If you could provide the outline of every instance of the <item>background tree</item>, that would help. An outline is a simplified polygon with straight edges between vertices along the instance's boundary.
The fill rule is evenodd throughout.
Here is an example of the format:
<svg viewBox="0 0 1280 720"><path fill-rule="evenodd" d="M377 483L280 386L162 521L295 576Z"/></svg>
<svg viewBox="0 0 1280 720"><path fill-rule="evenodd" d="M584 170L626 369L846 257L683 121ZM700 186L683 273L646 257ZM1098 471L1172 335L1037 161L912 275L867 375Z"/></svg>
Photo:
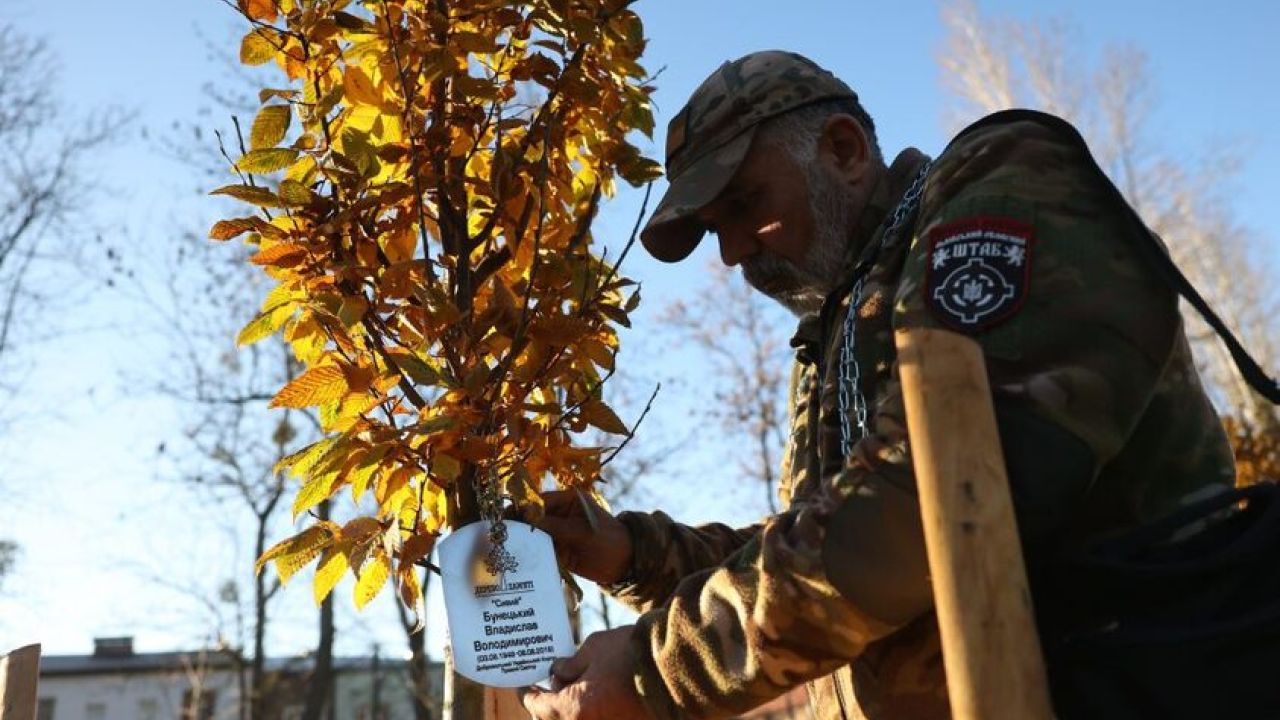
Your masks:
<svg viewBox="0 0 1280 720"><path fill-rule="evenodd" d="M183 432L162 444L163 476L190 484L203 498L221 505L232 531L245 526L252 535L251 558L259 557L282 528L281 506L286 490L285 476L274 465L316 435L318 422L313 413L291 410L280 414L266 408L276 388L298 375L300 366L282 341L274 339L237 352L231 337L246 318L251 318L264 281L245 262L247 253L232 246L215 246L190 234L182 235L168 251L158 276L165 278L160 288L140 288L140 299L149 309L170 351L163 376L151 379L161 394L175 401L184 419ZM248 717L261 717L271 682L266 668L268 628L280 582L260 575L228 578L223 597L251 619L238 625L230 646L247 677L244 698Z"/></svg>
<svg viewBox="0 0 1280 720"><path fill-rule="evenodd" d="M1099 161L1146 223L1165 240L1176 263L1265 369L1276 372L1280 362L1280 292L1270 278L1276 265L1257 235L1237 222L1229 191L1236 179L1240 160L1229 148L1205 146L1200 160L1183 144L1173 153L1163 151L1153 137L1153 96L1145 54L1132 47L1108 47L1093 68L1073 51L1072 29L1065 21L1025 21L984 17L972 0L952 0L944 7L945 41L939 58L944 78L959 102L954 119L972 120L980 114L1016 106L1039 108L1064 117L1080 127ZM1219 339L1190 307L1183 310L1198 365L1221 409L1244 431L1234 436L1280 437L1280 411L1248 387Z"/></svg>
<svg viewBox="0 0 1280 720"><path fill-rule="evenodd" d="M396 608L398 621L405 634L409 657L406 661L408 665L409 692L412 699L415 720L433 720L441 704L436 690L433 686L430 671L431 660L427 650L425 628L420 626L423 620L415 617L402 603L397 603ZM424 568L420 573L420 584L424 598L428 595L431 573Z"/></svg>
<svg viewBox="0 0 1280 720"><path fill-rule="evenodd" d="M1093 70L1075 55L1068 22L985 18L971 0L952 0L942 9L947 35L940 59L946 82L962 105L955 118L967 118L1015 106L1042 109L1072 121L1082 132L1103 167L1146 223L1166 241L1173 259L1263 367L1273 374L1280 368L1280 297L1272 278L1276 263L1256 234L1236 221L1229 190L1239 170L1239 157L1224 147L1206 147L1198 161L1183 142L1176 155L1160 150L1153 131L1153 94L1145 55L1132 47L1108 47ZM1199 369L1222 412L1228 417L1231 440L1238 456L1240 481L1251 482L1276 468L1265 459L1280 440L1280 410L1248 387L1225 346L1195 311L1185 304L1183 314Z"/></svg>
<svg viewBox="0 0 1280 720"><path fill-rule="evenodd" d="M82 216L92 189L87 168L90 153L117 135L127 117L118 111L108 111L82 118L71 118L56 97L56 58L43 40L24 34L16 25L0 20L0 148L5 149L0 155L0 409L0 433L9 419L7 410L22 387L23 345L35 335L50 334L40 311L52 303L56 293L40 289L51 285L48 275L69 269L67 262L88 239L74 222ZM17 544L0 536L0 578L16 560ZM51 237L61 241L57 251L42 251ZM46 274L42 282L31 282L37 274Z"/></svg>
<svg viewBox="0 0 1280 720"><path fill-rule="evenodd" d="M0 540L0 589L3 589L3 582L4 578L16 560L17 546L14 542L6 540Z"/></svg>
<svg viewBox="0 0 1280 720"><path fill-rule="evenodd" d="M12 23L0 23L0 147L6 148L0 160L0 396L10 396L18 390L15 353L21 340L21 331L35 327L35 312L47 298L26 279L39 267L73 255L65 246L54 252L41 253L42 245L53 235L70 244L86 240L72 223L81 213L92 188L85 166L91 153L117 134L126 118L119 111L108 111L81 119L69 118L56 98L56 59L43 41L24 34Z"/></svg>
<svg viewBox="0 0 1280 720"><path fill-rule="evenodd" d="M690 301L675 301L667 309L662 320L671 326L687 347L690 342L703 358L709 358L714 382L700 389L711 396L698 404L706 421L720 426L731 438L732 447L751 447L751 453L735 453L742 476L757 482L763 506L770 513L778 512L777 483L783 449L787 440L787 387L792 355L788 342L795 321L780 306L750 288L738 273L713 260L708 267L709 280Z"/></svg>

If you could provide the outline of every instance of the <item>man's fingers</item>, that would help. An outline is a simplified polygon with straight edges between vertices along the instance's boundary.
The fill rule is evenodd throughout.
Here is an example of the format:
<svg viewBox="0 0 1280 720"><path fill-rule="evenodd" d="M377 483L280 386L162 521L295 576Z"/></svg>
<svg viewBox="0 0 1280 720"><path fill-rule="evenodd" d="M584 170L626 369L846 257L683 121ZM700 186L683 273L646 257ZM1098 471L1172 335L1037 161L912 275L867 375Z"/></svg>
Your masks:
<svg viewBox="0 0 1280 720"><path fill-rule="evenodd" d="M553 677L567 684L577 681L588 667L589 663L582 655L580 654L570 657L557 659L551 664L550 671Z"/></svg>
<svg viewBox="0 0 1280 720"><path fill-rule="evenodd" d="M538 527L549 534L557 542L571 545L585 543L592 539L592 533L589 526L585 523L581 517L570 518L551 515L545 515L538 524Z"/></svg>
<svg viewBox="0 0 1280 720"><path fill-rule="evenodd" d="M546 514L551 515L555 514L562 515L581 514L581 508L578 493L574 490L559 490L543 493L543 507Z"/></svg>
<svg viewBox="0 0 1280 720"><path fill-rule="evenodd" d="M536 687L530 687L521 699L524 709L531 715L534 720L563 720L558 708L558 693L546 691Z"/></svg>

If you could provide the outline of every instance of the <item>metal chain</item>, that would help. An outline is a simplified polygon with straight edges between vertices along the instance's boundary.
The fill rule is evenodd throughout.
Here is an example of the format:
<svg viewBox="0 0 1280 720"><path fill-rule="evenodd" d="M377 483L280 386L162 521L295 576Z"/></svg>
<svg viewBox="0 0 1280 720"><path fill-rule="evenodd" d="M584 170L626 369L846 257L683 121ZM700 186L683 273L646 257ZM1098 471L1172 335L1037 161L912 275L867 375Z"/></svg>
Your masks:
<svg viewBox="0 0 1280 720"><path fill-rule="evenodd" d="M902 199L893 211L877 246L869 258L855 269L856 279L851 290L848 309L843 325L843 339L839 359L839 378L838 393L841 433L841 445L842 459L848 457L855 442L867 436L870 431L868 421L868 405L861 388L861 371L855 355L857 312L861 303L865 280L886 240L897 232L902 224L914 209L921 194L931 163L926 162L915 177ZM858 436L854 437L851 420L856 421Z"/></svg>
<svg viewBox="0 0 1280 720"><path fill-rule="evenodd" d="M504 547L508 534L503 518L503 497L499 487L499 481L495 471L490 470L485 479L476 481L477 502L482 520L489 523L488 535L489 549L485 557L486 570L493 575L500 575L518 568L518 560Z"/></svg>

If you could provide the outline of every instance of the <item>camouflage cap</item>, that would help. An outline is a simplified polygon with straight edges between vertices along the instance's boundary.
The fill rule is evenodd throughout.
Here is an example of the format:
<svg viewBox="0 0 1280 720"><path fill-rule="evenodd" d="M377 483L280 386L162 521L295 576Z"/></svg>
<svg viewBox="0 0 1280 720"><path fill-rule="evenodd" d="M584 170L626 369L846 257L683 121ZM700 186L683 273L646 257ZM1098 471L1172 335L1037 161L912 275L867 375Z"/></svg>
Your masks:
<svg viewBox="0 0 1280 720"><path fill-rule="evenodd" d="M706 229L696 218L696 212L714 199L728 184L748 152L758 126L768 119L821 100L858 97L846 84L805 57L785 51L760 51L723 64L699 86L683 109L669 122L666 147L666 166L670 187L642 232L641 239L648 252L664 262L677 262L693 251Z"/></svg>

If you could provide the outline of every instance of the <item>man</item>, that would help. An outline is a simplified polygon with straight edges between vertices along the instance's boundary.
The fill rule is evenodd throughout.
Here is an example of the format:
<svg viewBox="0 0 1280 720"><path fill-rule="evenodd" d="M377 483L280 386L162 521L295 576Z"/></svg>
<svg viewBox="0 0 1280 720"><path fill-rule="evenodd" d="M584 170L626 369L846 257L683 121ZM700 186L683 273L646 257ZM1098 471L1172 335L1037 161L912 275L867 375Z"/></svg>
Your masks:
<svg viewBox="0 0 1280 720"><path fill-rule="evenodd" d="M551 691L530 691L524 705L539 720L732 717L806 682L817 718L946 718L949 714L892 337L901 328L950 328L980 341L988 367L1027 563L1163 515L1188 497L1230 484L1234 472L1229 445L1194 370L1177 310L1177 295L1147 261L1143 243L1151 243L1069 126L1054 118L1026 112L995 115L965 130L934 162L910 148L885 166L872 122L849 87L811 62L791 53L761 52L727 63L702 84L670 125L666 155L670 188L643 232L644 247L658 259L675 263L689 254L706 231L716 235L723 261L800 317L792 386L792 431L781 484L789 509L749 528L682 526L662 513L609 515L561 492L548 498L545 525L572 570L601 584L642 613L636 625L590 636L575 657L557 662Z"/></svg>

